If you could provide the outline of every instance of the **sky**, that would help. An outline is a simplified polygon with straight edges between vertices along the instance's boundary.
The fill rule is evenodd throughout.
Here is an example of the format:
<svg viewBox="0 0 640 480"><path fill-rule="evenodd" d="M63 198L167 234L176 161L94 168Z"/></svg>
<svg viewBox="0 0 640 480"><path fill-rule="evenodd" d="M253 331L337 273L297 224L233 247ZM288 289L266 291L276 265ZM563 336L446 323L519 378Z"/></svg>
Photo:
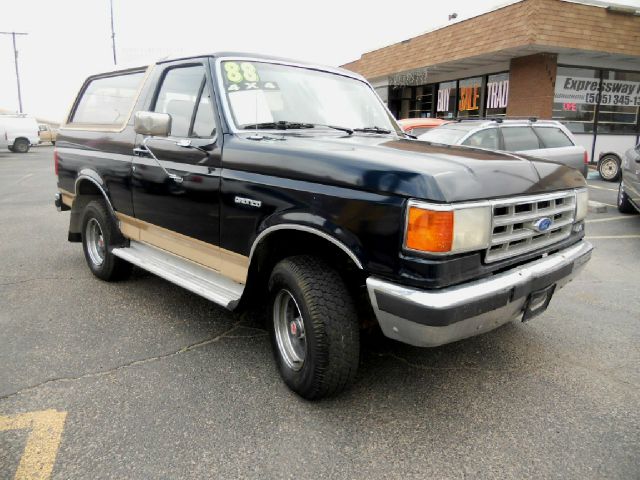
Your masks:
<svg viewBox="0 0 640 480"><path fill-rule="evenodd" d="M337 66L359 58L362 53L421 34L449 23L448 15L455 12L459 21L515 0L418 0L400 3L376 0L325 0L319 1L282 0L270 2L251 0L236 1L184 0L165 2L158 0L113 0L118 67L145 65L162 58L220 51L243 51L272 55ZM20 31L30 35L17 37L23 108L24 112L58 123L64 118L78 90L87 76L114 69L111 41L109 0L2 0L0 31ZM18 101L11 36L0 34L0 109L18 111ZM640 6L640 0L615 0L615 3Z"/></svg>

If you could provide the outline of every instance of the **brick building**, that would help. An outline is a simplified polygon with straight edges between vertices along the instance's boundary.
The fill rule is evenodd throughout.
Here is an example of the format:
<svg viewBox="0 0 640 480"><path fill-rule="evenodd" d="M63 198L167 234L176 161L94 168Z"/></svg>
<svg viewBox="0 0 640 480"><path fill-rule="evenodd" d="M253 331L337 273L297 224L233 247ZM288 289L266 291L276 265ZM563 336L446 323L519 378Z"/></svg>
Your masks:
<svg viewBox="0 0 640 480"><path fill-rule="evenodd" d="M640 133L640 8L624 7L600 1L540 0L521 0L483 14L362 55L360 59L342 66L366 76L397 118L431 117L466 118L521 116L556 119L564 122L591 154L593 160L612 154L618 155L638 142Z"/></svg>

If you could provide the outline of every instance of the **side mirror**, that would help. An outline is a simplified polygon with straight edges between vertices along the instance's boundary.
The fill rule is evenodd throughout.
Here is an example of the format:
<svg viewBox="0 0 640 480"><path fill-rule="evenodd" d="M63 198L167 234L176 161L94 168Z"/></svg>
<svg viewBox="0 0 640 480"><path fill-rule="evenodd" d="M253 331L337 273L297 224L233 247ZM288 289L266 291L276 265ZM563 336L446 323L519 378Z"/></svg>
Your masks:
<svg viewBox="0 0 640 480"><path fill-rule="evenodd" d="M148 136L156 136L165 137L169 135L171 130L171 116L166 113L162 113L143 111L139 111L135 113L134 120L134 128L136 133Z"/></svg>

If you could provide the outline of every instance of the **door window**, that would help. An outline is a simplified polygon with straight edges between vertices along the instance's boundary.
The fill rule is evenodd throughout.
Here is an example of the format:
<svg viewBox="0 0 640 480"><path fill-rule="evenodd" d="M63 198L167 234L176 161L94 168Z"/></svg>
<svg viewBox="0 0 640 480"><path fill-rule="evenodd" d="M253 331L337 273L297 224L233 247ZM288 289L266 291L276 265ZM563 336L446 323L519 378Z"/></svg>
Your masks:
<svg viewBox="0 0 640 480"><path fill-rule="evenodd" d="M171 135L179 137L212 137L215 133L215 125L210 90L205 73L205 68L201 65L194 66L173 68L167 71L160 87L153 111L171 114Z"/></svg>
<svg viewBox="0 0 640 480"><path fill-rule="evenodd" d="M475 133L466 139L463 143L464 145L483 148L490 149L499 149L498 130L495 128L488 128Z"/></svg>
<svg viewBox="0 0 640 480"><path fill-rule="evenodd" d="M562 147L573 146L573 144L564 132L558 128L554 127L534 127L535 132L537 133L541 140L544 145L544 148L557 148Z"/></svg>
<svg viewBox="0 0 640 480"><path fill-rule="evenodd" d="M539 149L540 147L539 139L534 132L531 127L502 127L501 129L504 141L504 149L507 151L522 151Z"/></svg>

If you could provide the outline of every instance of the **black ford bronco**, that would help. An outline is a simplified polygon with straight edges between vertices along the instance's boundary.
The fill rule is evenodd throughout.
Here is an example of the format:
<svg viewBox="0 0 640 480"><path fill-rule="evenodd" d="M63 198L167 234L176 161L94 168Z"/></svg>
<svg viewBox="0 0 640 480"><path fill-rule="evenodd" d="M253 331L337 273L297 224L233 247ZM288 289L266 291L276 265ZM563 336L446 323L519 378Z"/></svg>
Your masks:
<svg viewBox="0 0 640 480"><path fill-rule="evenodd" d="M370 319L375 319L387 337L418 346L436 346L486 332L517 318L526 320L545 310L553 294L571 279L590 258L592 246L583 240L587 201L586 183L580 172L558 164L483 149L432 144L407 138L365 79L349 71L254 55L224 53L160 62L149 67L106 73L87 78L58 137L54 159L59 190L54 201L59 210L70 210L69 241L82 243L87 262L94 275L106 281L126 278L134 264L234 311L269 301L269 328L278 369L288 386L305 398L316 399L340 392L354 377L358 365L360 328Z"/></svg>

